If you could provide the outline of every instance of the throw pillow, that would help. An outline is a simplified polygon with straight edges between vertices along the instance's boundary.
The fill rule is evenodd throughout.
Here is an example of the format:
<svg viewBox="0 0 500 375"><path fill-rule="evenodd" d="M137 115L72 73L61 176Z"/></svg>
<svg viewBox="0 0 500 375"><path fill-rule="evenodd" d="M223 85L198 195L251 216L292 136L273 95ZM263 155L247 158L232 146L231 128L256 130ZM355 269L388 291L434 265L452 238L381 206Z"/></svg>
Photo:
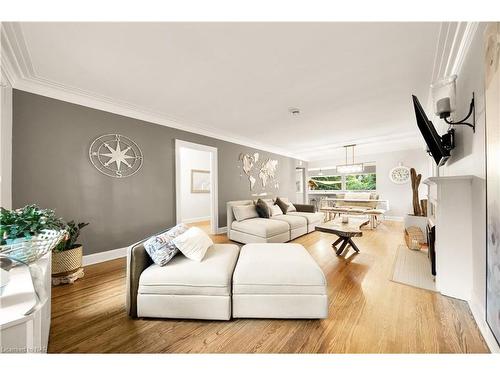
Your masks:
<svg viewBox="0 0 500 375"><path fill-rule="evenodd" d="M278 205L273 205L271 208L271 217L280 216L278 215L283 215L283 211L281 209Z"/></svg>
<svg viewBox="0 0 500 375"><path fill-rule="evenodd" d="M179 251L176 247L172 240L176 237L187 231L189 229L185 224L180 224L165 232L160 234L152 237L145 241L143 246L155 264L157 264L160 266L165 266Z"/></svg>
<svg viewBox="0 0 500 375"><path fill-rule="evenodd" d="M235 219L239 222L248 219L259 217L259 215L254 204L250 204L250 205L237 206L233 206L233 213L235 217Z"/></svg>
<svg viewBox="0 0 500 375"><path fill-rule="evenodd" d="M209 236L203 231L197 227L193 227L188 230L174 239L173 240L174 245L188 258L200 262L202 261L209 247L213 246L213 243Z"/></svg>
<svg viewBox="0 0 500 375"><path fill-rule="evenodd" d="M276 205L278 205L284 214L286 214L289 206L289 203L287 202L283 199L278 197L276 200Z"/></svg>
<svg viewBox="0 0 500 375"><path fill-rule="evenodd" d="M288 204L287 213L290 212L297 212L297 210L295 206L291 203Z"/></svg>
<svg viewBox="0 0 500 375"><path fill-rule="evenodd" d="M270 206L264 201L262 199L258 199L255 205L257 211L259 216L263 218L270 218L271 214Z"/></svg>

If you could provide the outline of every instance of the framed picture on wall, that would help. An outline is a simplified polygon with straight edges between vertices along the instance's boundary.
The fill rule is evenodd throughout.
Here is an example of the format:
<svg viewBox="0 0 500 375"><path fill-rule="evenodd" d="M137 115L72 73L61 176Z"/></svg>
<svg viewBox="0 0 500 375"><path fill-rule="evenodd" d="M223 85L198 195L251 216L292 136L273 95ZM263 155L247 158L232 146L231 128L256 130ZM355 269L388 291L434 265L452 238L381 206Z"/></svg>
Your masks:
<svg viewBox="0 0 500 375"><path fill-rule="evenodd" d="M210 171L206 170L196 170L192 169L191 172L191 193L210 193Z"/></svg>

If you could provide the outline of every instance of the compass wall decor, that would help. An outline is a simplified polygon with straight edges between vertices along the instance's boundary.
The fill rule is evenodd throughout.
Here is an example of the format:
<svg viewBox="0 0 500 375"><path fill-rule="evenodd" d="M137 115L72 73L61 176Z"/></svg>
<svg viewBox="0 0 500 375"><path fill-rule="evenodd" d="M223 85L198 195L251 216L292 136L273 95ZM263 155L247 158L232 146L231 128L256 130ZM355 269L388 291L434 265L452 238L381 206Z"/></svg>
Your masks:
<svg viewBox="0 0 500 375"><path fill-rule="evenodd" d="M129 138L119 134L107 134L99 137L93 141L89 149L89 157L91 162L97 170L106 175L111 177L120 178L129 177L137 173L142 166L143 162L143 157L142 152L138 145Z"/></svg>

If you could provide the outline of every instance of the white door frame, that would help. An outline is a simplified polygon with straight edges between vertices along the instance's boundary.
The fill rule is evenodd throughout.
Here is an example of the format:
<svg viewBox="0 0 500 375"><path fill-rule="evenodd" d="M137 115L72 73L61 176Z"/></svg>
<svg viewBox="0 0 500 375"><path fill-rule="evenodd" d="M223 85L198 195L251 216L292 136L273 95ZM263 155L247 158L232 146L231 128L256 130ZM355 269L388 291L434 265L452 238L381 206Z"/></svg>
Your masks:
<svg viewBox="0 0 500 375"><path fill-rule="evenodd" d="M1 108L0 113L0 139L1 143L0 148L1 152L0 173L0 206L1 206L7 209L12 209L12 110L12 99L13 91L11 83L2 66L0 70L0 104Z"/></svg>
<svg viewBox="0 0 500 375"><path fill-rule="evenodd" d="M296 173L299 169L300 170L302 178L302 196L303 204L308 204L307 199L307 192L306 175L306 171L305 167L297 166L296 169Z"/></svg>
<svg viewBox="0 0 500 375"><path fill-rule="evenodd" d="M176 220L177 224L181 224L181 180L180 176L181 166L180 149L183 147L211 153L211 171L210 175L211 203L210 205L211 209L211 231L214 235L218 233L218 164L218 149L210 146L189 142L177 139L175 139L175 163L176 203Z"/></svg>

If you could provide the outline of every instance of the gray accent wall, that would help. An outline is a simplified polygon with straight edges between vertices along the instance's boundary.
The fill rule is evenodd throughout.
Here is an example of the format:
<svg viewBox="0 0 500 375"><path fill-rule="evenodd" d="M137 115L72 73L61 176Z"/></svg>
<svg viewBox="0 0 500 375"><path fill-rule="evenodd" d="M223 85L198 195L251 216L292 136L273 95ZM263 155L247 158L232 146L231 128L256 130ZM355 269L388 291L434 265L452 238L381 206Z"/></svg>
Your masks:
<svg viewBox="0 0 500 375"><path fill-rule="evenodd" d="M218 215L220 228L226 226L226 201L248 199L251 195L248 181L238 166L239 154L259 152L262 158L273 158L279 161L277 175L280 185L279 191L269 187L266 192L293 198L295 194L295 169L300 161L291 158L204 136L175 129L14 89L13 98L13 148L12 155L13 171L12 184L14 209L34 202L42 207L55 209L58 215L66 220L85 221L91 224L82 231L81 241L84 246L84 255L125 247L149 235L175 224L175 139L207 145L218 148ZM97 171L90 162L87 152L91 143L98 136L109 133L122 134L134 140L142 149L144 160L143 168L131 177L119 179L106 176Z"/></svg>

